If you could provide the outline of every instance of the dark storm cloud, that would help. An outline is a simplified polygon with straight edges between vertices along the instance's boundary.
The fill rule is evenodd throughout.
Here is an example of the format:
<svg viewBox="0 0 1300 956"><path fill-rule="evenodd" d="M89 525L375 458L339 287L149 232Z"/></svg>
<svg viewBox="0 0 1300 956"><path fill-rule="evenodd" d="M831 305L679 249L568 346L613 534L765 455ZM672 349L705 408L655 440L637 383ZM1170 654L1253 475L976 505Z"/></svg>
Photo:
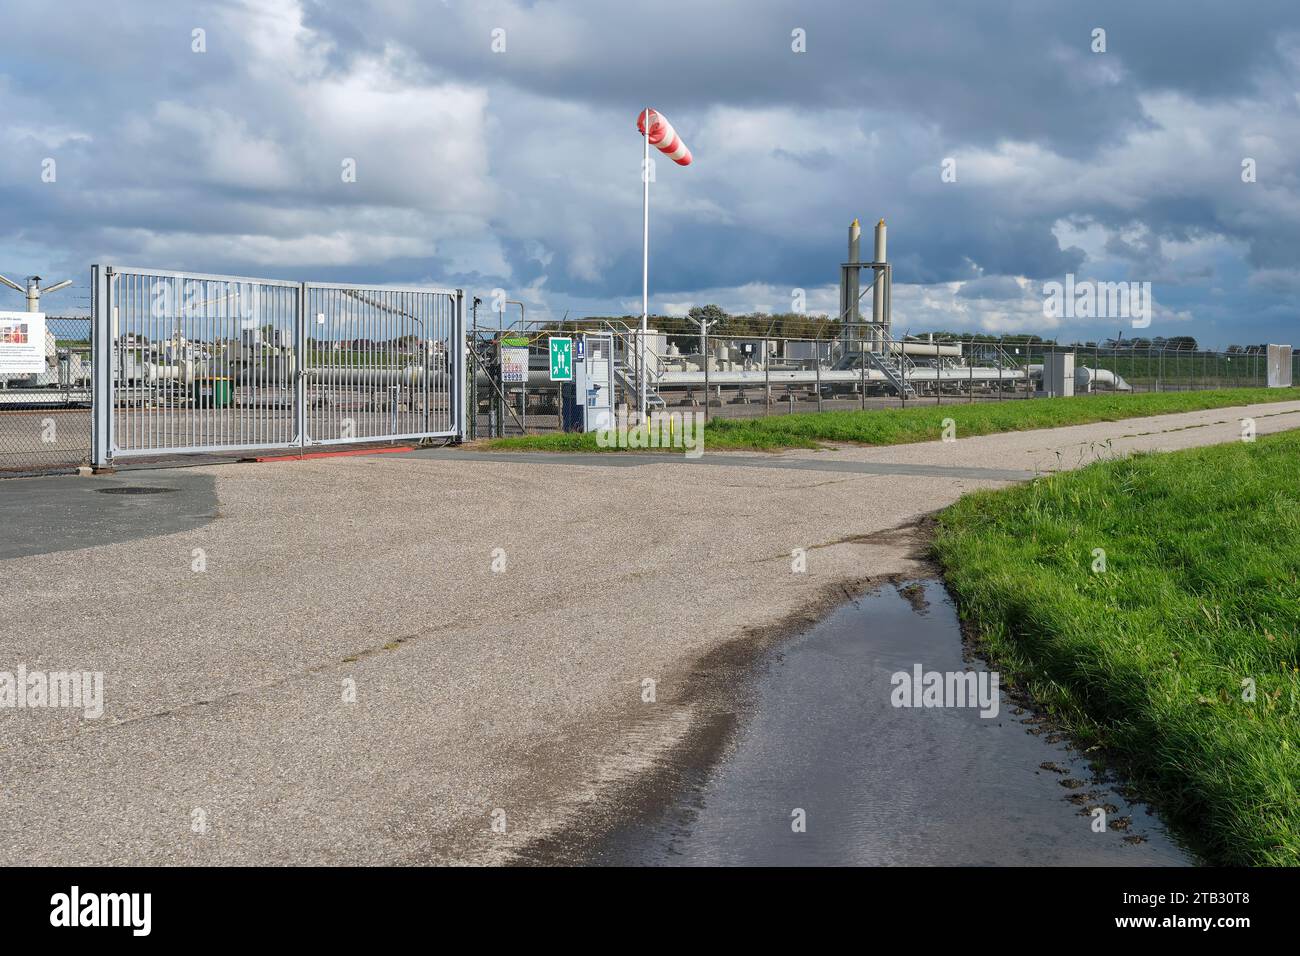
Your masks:
<svg viewBox="0 0 1300 956"><path fill-rule="evenodd" d="M631 120L647 101L667 111L698 159L685 171L664 163L653 189L653 289L681 303L701 291L765 284L779 301L789 289L834 285L850 219L888 219L897 282L966 284L954 298L973 311L1016 296L1019 276L1038 282L1072 273L1160 280L1173 306L1211 324L1226 321L1225 299L1249 303L1279 338L1300 297L1293 252L1300 237L1300 189L1291 159L1300 148L1300 44L1294 4L1263 0L1236 7L1200 2L817 3L659 2L293 3L46 4L10 2L0 43L0 91L9 125L0 136L0 197L10 229L0 244L0 270L82 271L92 258L115 257L203 271L462 283L476 290L502 286L562 312L568 297L615 305L640 296L639 145ZM1239 166L1246 155L1258 160L1259 182L1242 184ZM39 164L57 157L58 185L40 182ZM339 162L354 157L359 181L341 186ZM192 29L206 29L207 53L191 53ZM1106 30L1107 53L1091 52L1093 28ZM957 182L940 182L940 163L955 159ZM493 29L505 29L506 53L491 52ZM791 51L793 29L805 31L807 53Z"/></svg>
<svg viewBox="0 0 1300 956"><path fill-rule="evenodd" d="M394 34L415 49L432 69L488 83L503 83L560 98L626 108L650 99L691 111L715 105L873 108L923 116L960 142L988 144L1006 138L1037 140L1067 150L1092 150L1144 121L1136 96L1143 89L1171 88L1202 96L1229 96L1249 91L1258 73L1278 67L1277 33L1296 24L1294 4L1276 0L1233 9L1203 0L1152 3L1015 0L1001 4L922 0L861 5L674 0L652 4L484 3L453 5L446 20L431 5L343 5L316 0L308 5L309 21L353 49L380 49ZM1091 54L1091 30L1106 29L1109 60ZM492 54L486 39L495 27L506 30L507 55ZM805 30L807 54L788 56L794 28ZM1120 84L1109 81L1119 60L1137 82Z"/></svg>

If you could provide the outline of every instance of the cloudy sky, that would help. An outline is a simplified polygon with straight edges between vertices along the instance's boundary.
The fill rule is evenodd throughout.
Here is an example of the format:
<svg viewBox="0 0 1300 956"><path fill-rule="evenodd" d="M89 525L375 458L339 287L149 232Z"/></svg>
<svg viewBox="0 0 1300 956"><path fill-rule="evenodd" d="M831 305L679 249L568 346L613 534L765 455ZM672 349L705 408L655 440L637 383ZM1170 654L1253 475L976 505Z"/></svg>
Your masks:
<svg viewBox="0 0 1300 956"><path fill-rule="evenodd" d="M1150 281L1156 306L1148 335L1196 335L1205 345L1300 339L1300 7L1292 0L1142 0L851 3L702 0L511 2L507 0L277 0L108 4L100 0L7 0L0 44L0 273L75 279L78 286L46 301L50 314L85 312L91 262L296 279L454 284L485 298L499 287L540 315L640 312L641 144L633 123L645 104L663 110L696 156L689 169L660 162L652 189L651 308L666 313L713 301L735 311L789 311L793 289L805 289L810 310L834 311L848 222L888 220L897 328L1026 331L1091 339L1131 331L1122 320L1056 320L1043 316L1043 283L1056 280ZM0 308L21 307L19 295L4 291Z"/></svg>

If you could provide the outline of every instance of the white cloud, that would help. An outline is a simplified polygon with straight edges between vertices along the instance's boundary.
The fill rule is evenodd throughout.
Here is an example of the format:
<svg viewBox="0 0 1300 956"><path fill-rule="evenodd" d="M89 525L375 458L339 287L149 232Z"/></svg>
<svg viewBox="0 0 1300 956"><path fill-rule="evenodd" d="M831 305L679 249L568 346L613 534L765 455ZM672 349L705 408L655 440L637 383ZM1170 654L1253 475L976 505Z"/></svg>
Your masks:
<svg viewBox="0 0 1300 956"><path fill-rule="evenodd" d="M808 288L810 311L837 310L836 276L849 220L889 220L899 327L1051 331L1034 292L1049 275L1152 280L1166 320L1184 325L1241 314L1279 316L1300 305L1290 261L1300 234L1300 113L1293 95L1300 72L1294 17L1266 28L1234 20L1216 29L1237 39L1215 63L1212 95L1158 37L1173 28L1145 6L1110 6L1112 52L1093 56L1058 11L949 11L940 22L921 0L894 11L898 24L925 23L924 52L907 44L860 53L836 10L808 10L810 53L792 55L778 13L740 3L574 4L508 2L432 5L381 2L329 5L282 0L159 7L156 17L101 21L101 37L74 28L97 8L72 0L51 15L44 5L14 0L9 27L64 65L54 85L13 57L0 64L0 92L19 121L1 132L0 172L19 231L0 250L13 257L51 248L78 270L93 256L213 271L342 270L509 289L539 311L640 309L640 141L632 123L645 98L666 111L697 157L685 170L660 159L651 205L651 294L657 312L714 301L734 311L788 310L791 286ZM39 184L39 159L58 157L58 187ZM206 27L209 53L189 52L189 29ZM1259 182L1240 182L1242 157L1258 161ZM490 30L507 29L508 53L490 52ZM940 182L940 162L956 157L958 182ZM356 159L357 183L341 181L342 159ZM1037 59L1010 57L1046 36Z"/></svg>

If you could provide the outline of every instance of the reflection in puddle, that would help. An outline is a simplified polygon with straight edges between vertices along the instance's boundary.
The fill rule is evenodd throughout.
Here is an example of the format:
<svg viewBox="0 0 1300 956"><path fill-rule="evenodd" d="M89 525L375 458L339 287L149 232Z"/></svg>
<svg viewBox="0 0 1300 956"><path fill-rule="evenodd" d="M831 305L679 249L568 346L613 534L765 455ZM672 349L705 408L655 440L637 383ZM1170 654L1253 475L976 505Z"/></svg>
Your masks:
<svg viewBox="0 0 1300 956"><path fill-rule="evenodd" d="M1188 865L1197 861L1172 841L1156 818L1093 775L1086 760L1044 721L999 692L996 717L982 717L973 695L967 706L951 706L966 670L970 687L990 685L983 661L965 661L954 607L939 581L927 581L883 589L844 606L812 628L769 654L754 681L753 704L729 750L716 766L699 772L658 819L615 830L595 855L597 862L631 864L879 865L914 864ZM896 706L903 671L930 705ZM950 676L942 687L924 679L931 672Z"/></svg>

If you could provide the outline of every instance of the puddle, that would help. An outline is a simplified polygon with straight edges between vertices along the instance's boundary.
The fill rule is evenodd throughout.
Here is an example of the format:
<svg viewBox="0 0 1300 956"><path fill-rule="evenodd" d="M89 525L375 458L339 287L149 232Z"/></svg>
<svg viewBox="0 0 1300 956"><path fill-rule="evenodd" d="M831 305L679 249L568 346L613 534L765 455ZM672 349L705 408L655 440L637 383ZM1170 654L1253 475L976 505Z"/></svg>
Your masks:
<svg viewBox="0 0 1300 956"><path fill-rule="evenodd" d="M1140 804L1129 803L1110 783L1098 782L1082 755L1041 725L1042 718L999 693L996 717L980 717L980 707L896 708L890 703L895 672L988 670L982 661L965 660L954 606L939 581L883 588L842 607L805 633L767 655L751 687L753 704L720 762L685 779L677 797L659 817L614 830L596 849L593 862L633 865L1193 865L1198 861L1171 839L1161 822ZM1105 805L1109 826L1098 834L1088 808ZM795 809L805 811L806 832L793 831Z"/></svg>

